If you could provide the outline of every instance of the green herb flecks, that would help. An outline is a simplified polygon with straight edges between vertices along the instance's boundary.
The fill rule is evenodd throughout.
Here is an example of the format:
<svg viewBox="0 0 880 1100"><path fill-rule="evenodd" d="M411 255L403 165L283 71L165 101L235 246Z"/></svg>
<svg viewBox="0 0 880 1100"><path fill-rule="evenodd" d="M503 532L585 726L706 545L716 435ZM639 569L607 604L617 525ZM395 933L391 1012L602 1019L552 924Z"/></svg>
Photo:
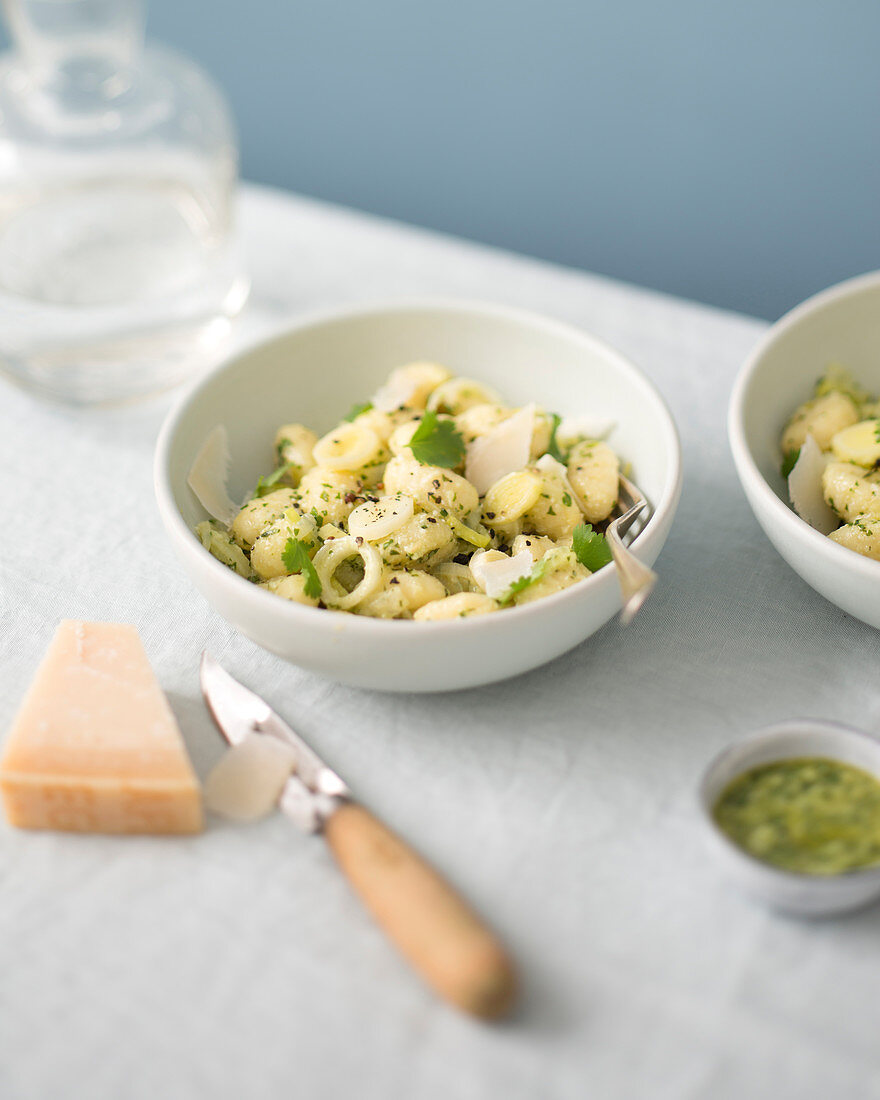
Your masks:
<svg viewBox="0 0 880 1100"><path fill-rule="evenodd" d="M420 424L411 439L409 445L416 460L421 464L449 468L453 468L461 463L465 454L465 441L451 420L440 421L435 412L428 411L423 416Z"/></svg>
<svg viewBox="0 0 880 1100"><path fill-rule="evenodd" d="M314 599L319 599L322 592L322 585L314 566L309 556L306 544L301 540L289 537L282 553L282 559L286 569L292 574L301 574L305 579L304 591L307 596Z"/></svg>
<svg viewBox="0 0 880 1100"><path fill-rule="evenodd" d="M722 792L713 809L714 819L731 840L757 859L792 872L817 875L832 875L880 863L880 784L875 776L843 761L820 757L783 759L755 767L734 778Z"/></svg>
<svg viewBox="0 0 880 1100"><path fill-rule="evenodd" d="M580 523L575 528L573 534L573 548L578 561L593 573L594 573L612 561L611 552L604 534L593 530L592 525Z"/></svg>
<svg viewBox="0 0 880 1100"><path fill-rule="evenodd" d="M824 375L817 382L815 388L815 396L820 397L836 391L844 394L850 398L857 407L861 406L870 401L870 395L856 383L849 371L840 364L834 362L829 364Z"/></svg>

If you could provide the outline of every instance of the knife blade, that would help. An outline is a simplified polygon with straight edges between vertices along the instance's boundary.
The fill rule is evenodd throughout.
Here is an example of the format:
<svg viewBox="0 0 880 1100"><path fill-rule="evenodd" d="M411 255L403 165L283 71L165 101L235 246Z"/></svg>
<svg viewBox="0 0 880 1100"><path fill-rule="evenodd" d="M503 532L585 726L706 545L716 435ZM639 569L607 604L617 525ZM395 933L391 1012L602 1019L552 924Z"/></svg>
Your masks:
<svg viewBox="0 0 880 1100"><path fill-rule="evenodd" d="M296 756L296 775L312 793L346 798L351 794L346 784L276 712L259 696L234 679L206 650L202 655L200 667L200 681L203 695L219 729L230 744L239 744L251 733L262 733L279 738L294 749Z"/></svg>
<svg viewBox="0 0 880 1100"><path fill-rule="evenodd" d="M380 926L412 966L434 990L461 1010L486 1019L499 1017L509 1011L515 1001L516 981L513 963L495 936L451 886L398 836L362 806L353 801L347 785L263 699L239 683L205 652L200 667L201 688L210 711L224 738L233 746L253 734L278 737L294 749L297 767L279 797L279 808L307 832L322 832L341 870Z"/></svg>

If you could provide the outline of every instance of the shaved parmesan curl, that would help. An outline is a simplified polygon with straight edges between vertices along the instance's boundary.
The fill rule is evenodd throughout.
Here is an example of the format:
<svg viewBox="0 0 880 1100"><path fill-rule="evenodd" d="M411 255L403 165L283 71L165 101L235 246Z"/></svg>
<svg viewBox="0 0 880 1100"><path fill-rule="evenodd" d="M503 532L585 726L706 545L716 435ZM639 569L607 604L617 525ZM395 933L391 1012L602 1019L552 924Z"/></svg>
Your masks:
<svg viewBox="0 0 880 1100"><path fill-rule="evenodd" d="M230 459L227 429L222 425L217 425L208 435L193 462L187 477L187 482L199 501L211 517L229 527L240 508L229 498L227 485Z"/></svg>
<svg viewBox="0 0 880 1100"><path fill-rule="evenodd" d="M478 437L468 445L466 455L465 477L474 485L481 496L485 495L489 488L507 474L525 467L529 461L532 436L534 427L535 405L530 403L484 435Z"/></svg>
<svg viewBox="0 0 880 1100"><path fill-rule="evenodd" d="M822 487L822 476L829 459L821 450L812 436L808 434L802 447L798 458L788 477L788 486L790 499L796 513L813 528L826 535L840 526L840 520L824 499Z"/></svg>

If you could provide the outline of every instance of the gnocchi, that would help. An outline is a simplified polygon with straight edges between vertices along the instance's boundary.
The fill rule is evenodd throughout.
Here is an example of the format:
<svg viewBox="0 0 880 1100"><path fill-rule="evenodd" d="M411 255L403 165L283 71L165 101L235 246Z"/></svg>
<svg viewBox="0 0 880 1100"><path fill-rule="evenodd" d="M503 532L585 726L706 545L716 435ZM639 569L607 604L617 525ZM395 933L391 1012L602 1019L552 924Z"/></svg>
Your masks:
<svg viewBox="0 0 880 1100"><path fill-rule="evenodd" d="M273 441L278 468L263 478L228 526L215 519L196 528L204 546L223 563L276 596L305 605L376 618L430 622L479 616L537 600L577 583L608 562L602 528L617 507L620 460L609 444L577 433L567 440L564 455L555 434L561 418L534 405L511 407L491 388L471 378L456 377L441 364L419 361L395 369L369 402L320 436L300 422L281 425ZM871 512L870 503L859 498L861 517Z"/></svg>
<svg viewBox="0 0 880 1100"><path fill-rule="evenodd" d="M782 430L780 444L783 456L782 471L788 480L790 498L796 512L838 544L865 556L880 560L880 424L877 400L859 388L842 368L834 365L817 384L813 396L798 407Z"/></svg>

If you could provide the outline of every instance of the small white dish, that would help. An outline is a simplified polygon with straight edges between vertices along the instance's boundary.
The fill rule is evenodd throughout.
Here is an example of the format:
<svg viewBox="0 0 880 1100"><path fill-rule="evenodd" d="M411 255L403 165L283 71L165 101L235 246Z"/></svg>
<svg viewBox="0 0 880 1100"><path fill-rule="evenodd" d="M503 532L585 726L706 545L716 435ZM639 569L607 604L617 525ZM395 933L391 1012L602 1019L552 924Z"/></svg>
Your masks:
<svg viewBox="0 0 880 1100"><path fill-rule="evenodd" d="M854 765L880 778L880 740L871 734L838 724L810 719L794 719L748 735L719 754L709 765L700 784L699 801L712 853L722 864L725 870L746 893L781 911L804 916L832 915L860 907L880 897L880 865L829 876L801 874L776 868L753 857L733 842L715 822L712 811L721 793L736 777L749 770L777 760L800 757L826 757Z"/></svg>
<svg viewBox="0 0 880 1100"><path fill-rule="evenodd" d="M681 490L680 448L675 425L664 402L650 382L623 356L581 331L549 319L505 307L474 304L418 303L334 314L298 324L287 333L233 357L195 386L169 415L160 434L155 459L155 485L160 514L177 555L196 586L221 615L255 642L293 663L350 684L382 690L412 692L455 690L502 680L547 663L593 634L621 608L617 572L610 566L570 588L534 603L487 615L446 622L386 621L298 605L262 590L227 569L202 547L192 528L207 515L187 484L187 473L206 436L219 423L227 428L231 454L230 495L240 502L273 464L272 441L279 423L298 421L325 432L356 402L368 399L392 368L412 360L434 359L458 373L483 380L517 405L535 401L564 415L582 415L615 424L608 442L633 466L631 476L651 503L651 516L632 547L642 562L652 566L669 533Z"/></svg>
<svg viewBox="0 0 880 1100"><path fill-rule="evenodd" d="M807 584L840 608L872 626L880 628L880 563L837 545L797 516L790 507L786 482L781 475L780 433L797 406L810 397L815 383L833 361L844 365L865 389L880 394L880 271L841 283L805 301L773 325L746 361L735 383L729 407L728 426L729 440L739 479L758 522L779 553Z"/></svg>

